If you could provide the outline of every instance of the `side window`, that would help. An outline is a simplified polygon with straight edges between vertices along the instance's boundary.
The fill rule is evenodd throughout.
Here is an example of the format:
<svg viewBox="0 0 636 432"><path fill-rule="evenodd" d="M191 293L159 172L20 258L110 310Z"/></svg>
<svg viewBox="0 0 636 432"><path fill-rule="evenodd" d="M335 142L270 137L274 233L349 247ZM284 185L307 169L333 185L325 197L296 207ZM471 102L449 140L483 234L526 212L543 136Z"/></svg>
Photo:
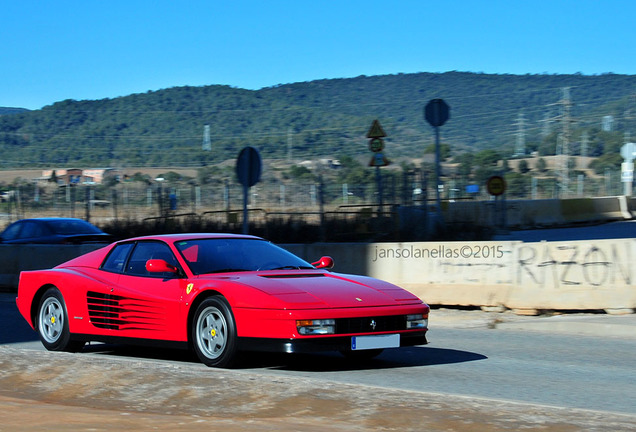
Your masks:
<svg viewBox="0 0 636 432"><path fill-rule="evenodd" d="M24 222L23 228L20 234L19 238L36 238L42 236L43 232L42 227L38 223L30 221Z"/></svg>
<svg viewBox="0 0 636 432"><path fill-rule="evenodd" d="M178 263L170 249L165 243L153 241L146 242L138 242L127 265L125 273L129 275L166 278L172 277L176 276L172 273L151 273L146 270L146 262L150 259L161 259L174 266L178 267Z"/></svg>
<svg viewBox="0 0 636 432"><path fill-rule="evenodd" d="M10 240L14 240L18 238L20 232L23 225L22 221L19 223L15 223L9 226L2 235L3 240L7 241Z"/></svg>
<svg viewBox="0 0 636 432"><path fill-rule="evenodd" d="M134 245L134 243L128 243L126 244L122 244L115 246L105 260L102 266L102 270L118 273L123 273L125 263L130 251Z"/></svg>

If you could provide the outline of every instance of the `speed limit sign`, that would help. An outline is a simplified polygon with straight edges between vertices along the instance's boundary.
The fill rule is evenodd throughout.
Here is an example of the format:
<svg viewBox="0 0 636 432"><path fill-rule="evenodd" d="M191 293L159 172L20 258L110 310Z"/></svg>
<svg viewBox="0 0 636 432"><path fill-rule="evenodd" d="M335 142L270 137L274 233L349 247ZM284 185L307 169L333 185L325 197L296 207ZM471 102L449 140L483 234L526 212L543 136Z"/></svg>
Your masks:
<svg viewBox="0 0 636 432"><path fill-rule="evenodd" d="M487 189L489 194L496 196L502 195L505 191L506 187L506 183L503 177L499 176L491 176L487 181Z"/></svg>

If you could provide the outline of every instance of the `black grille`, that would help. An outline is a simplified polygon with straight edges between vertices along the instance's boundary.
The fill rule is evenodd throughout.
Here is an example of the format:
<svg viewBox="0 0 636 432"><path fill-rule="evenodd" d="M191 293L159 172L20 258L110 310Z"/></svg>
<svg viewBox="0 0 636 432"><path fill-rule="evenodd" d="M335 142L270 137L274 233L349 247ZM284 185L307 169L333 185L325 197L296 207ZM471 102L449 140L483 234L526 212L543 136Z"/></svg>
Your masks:
<svg viewBox="0 0 636 432"><path fill-rule="evenodd" d="M390 331L406 330L406 316L402 315L396 316L384 316L374 317L352 318L346 318L336 319L336 334L367 333L378 333Z"/></svg>

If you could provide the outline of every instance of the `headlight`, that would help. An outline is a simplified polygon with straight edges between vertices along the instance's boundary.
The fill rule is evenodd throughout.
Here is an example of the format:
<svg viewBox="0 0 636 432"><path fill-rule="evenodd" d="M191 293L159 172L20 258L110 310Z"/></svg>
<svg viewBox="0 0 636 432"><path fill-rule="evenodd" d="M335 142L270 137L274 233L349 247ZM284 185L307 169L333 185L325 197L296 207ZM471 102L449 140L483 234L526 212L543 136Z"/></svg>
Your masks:
<svg viewBox="0 0 636 432"><path fill-rule="evenodd" d="M428 316L423 314L414 314L412 315L407 315L406 320L406 329L422 329L428 327Z"/></svg>
<svg viewBox="0 0 636 432"><path fill-rule="evenodd" d="M335 334L335 319L322 319L320 320L297 320L297 327L299 334L304 335L318 335Z"/></svg>

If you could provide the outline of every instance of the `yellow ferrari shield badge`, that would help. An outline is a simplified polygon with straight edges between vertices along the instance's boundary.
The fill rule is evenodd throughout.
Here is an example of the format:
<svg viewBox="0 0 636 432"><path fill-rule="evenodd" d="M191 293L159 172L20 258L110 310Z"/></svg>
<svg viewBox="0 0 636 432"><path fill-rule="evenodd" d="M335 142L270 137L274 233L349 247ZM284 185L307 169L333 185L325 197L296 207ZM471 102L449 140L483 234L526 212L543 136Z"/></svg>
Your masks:
<svg viewBox="0 0 636 432"><path fill-rule="evenodd" d="M189 294L190 294L194 286L194 284L193 283L189 283L186 288L186 293Z"/></svg>

